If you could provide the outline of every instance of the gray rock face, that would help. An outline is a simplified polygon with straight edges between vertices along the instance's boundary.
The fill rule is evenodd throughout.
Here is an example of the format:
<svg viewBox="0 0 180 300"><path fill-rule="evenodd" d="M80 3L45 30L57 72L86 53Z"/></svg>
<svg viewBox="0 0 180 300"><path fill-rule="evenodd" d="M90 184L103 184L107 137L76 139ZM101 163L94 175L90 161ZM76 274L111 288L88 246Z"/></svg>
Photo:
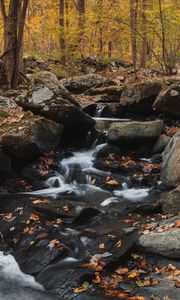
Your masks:
<svg viewBox="0 0 180 300"><path fill-rule="evenodd" d="M75 94L79 94L84 92L87 90L92 88L96 86L97 87L101 85L105 80L102 76L94 74L87 74L89 75L77 76L63 79L59 81L67 90Z"/></svg>
<svg viewBox="0 0 180 300"><path fill-rule="evenodd" d="M25 109L31 110L35 114L37 114L46 117L46 118L61 124L64 126L64 132L68 140L70 141L79 137L83 137L93 128L95 123L93 119L82 111L79 105L71 94L65 90L57 86L52 88L51 89L49 85L41 85L36 87L20 97L15 101Z"/></svg>
<svg viewBox="0 0 180 300"><path fill-rule="evenodd" d="M161 92L158 96L154 104L154 108L162 113L163 113L177 117L180 117L180 82L172 85L166 90Z"/></svg>
<svg viewBox="0 0 180 300"><path fill-rule="evenodd" d="M118 122L112 123L109 129L108 134L108 139L110 143L114 143L117 144L122 145L123 142L136 142L134 143L146 141L151 141L159 137L162 131L163 127L163 121L161 120L155 120L157 121L139 122L134 121L126 122L121 122L123 123Z"/></svg>
<svg viewBox="0 0 180 300"><path fill-rule="evenodd" d="M37 72L33 74L28 75L28 78L35 84L44 84L50 88L55 88L55 89L59 86L59 82L58 79L54 73L47 71L39 71L41 72Z"/></svg>
<svg viewBox="0 0 180 300"><path fill-rule="evenodd" d="M165 149L163 153L163 161L161 167L161 179L163 184L169 187L175 187L179 185L180 183L180 132L176 133L169 143Z"/></svg>
<svg viewBox="0 0 180 300"><path fill-rule="evenodd" d="M153 232L148 234L144 234L139 237L138 245L144 250L148 252L150 252L164 256L172 258L179 258L180 256L180 228L169 228L169 224L179 218L177 216L176 218L170 219L166 222L160 222L159 224L161 228L163 227L162 232Z"/></svg>
<svg viewBox="0 0 180 300"><path fill-rule="evenodd" d="M63 129L63 126L56 123L50 120L37 116L31 116L31 117L23 119L19 122L15 124L10 125L5 128L1 138L2 140L2 144L7 151L13 156L22 159L32 159L38 156L43 153L56 149L60 142Z"/></svg>
<svg viewBox="0 0 180 300"><path fill-rule="evenodd" d="M170 141L170 137L165 135L166 134L162 134L162 136L161 134L153 148L153 153L162 153Z"/></svg>
<svg viewBox="0 0 180 300"><path fill-rule="evenodd" d="M175 214L179 212L180 212L180 185L175 189L173 190L168 193L162 195L161 203L163 210L164 213L170 213Z"/></svg>
<svg viewBox="0 0 180 300"><path fill-rule="evenodd" d="M32 94L32 103L35 105L39 105L39 104L49 100L51 100L51 99L54 95L53 91L49 89L49 88L45 86L45 87L42 88L34 91Z"/></svg>
<svg viewBox="0 0 180 300"><path fill-rule="evenodd" d="M120 100L120 104L128 111L136 113L143 113L147 114L152 112L153 110L153 104L157 96L162 89L161 83L157 82L144 82L146 83L142 83L134 85L135 86L125 88L122 93Z"/></svg>

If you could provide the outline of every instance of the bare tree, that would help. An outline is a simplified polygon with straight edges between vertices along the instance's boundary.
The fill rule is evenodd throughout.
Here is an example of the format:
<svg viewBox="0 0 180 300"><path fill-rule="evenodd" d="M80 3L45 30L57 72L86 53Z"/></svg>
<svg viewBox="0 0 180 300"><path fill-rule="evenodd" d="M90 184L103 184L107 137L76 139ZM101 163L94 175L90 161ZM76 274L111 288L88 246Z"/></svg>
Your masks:
<svg viewBox="0 0 180 300"><path fill-rule="evenodd" d="M60 56L61 62L64 66L65 65L66 59L65 52L66 48L65 37L65 4L64 0L60 0L59 5L59 17L60 33L60 52L61 58Z"/></svg>
<svg viewBox="0 0 180 300"><path fill-rule="evenodd" d="M140 66L143 68L145 68L146 64L146 57L148 49L147 50L147 45L145 41L147 40L147 19L146 12L147 4L148 0L142 0L142 6L141 17L142 33L144 39L142 39L141 50L140 62Z"/></svg>
<svg viewBox="0 0 180 300"><path fill-rule="evenodd" d="M9 5L8 12L6 12L5 0L0 0L0 8L3 19L4 38L3 53L1 57L3 60L3 70L4 72L3 76L10 89L11 88L15 88L19 81L20 74L22 74L23 56L23 43L24 29L27 9L29 0L10 0Z"/></svg>
<svg viewBox="0 0 180 300"><path fill-rule="evenodd" d="M81 57L83 57L83 41L85 20L85 0L77 0L77 7L79 16L78 23L79 31L79 35L78 33L79 37L78 40L80 49Z"/></svg>
<svg viewBox="0 0 180 300"><path fill-rule="evenodd" d="M137 40L136 42L137 36L137 14L138 0L130 0L130 21L131 39L132 57L134 69L135 74L136 74L137 58Z"/></svg>

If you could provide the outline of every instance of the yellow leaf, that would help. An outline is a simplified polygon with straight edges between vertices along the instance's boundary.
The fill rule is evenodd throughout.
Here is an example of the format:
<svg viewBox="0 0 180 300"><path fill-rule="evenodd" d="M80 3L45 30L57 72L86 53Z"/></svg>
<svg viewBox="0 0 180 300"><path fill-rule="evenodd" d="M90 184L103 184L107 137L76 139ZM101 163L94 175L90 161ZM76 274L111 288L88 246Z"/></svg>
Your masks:
<svg viewBox="0 0 180 300"><path fill-rule="evenodd" d="M91 182L91 183L93 186L96 182L96 178L94 178Z"/></svg>
<svg viewBox="0 0 180 300"><path fill-rule="evenodd" d="M133 278L138 277L138 276L137 272L131 272L128 276L128 278Z"/></svg>
<svg viewBox="0 0 180 300"><path fill-rule="evenodd" d="M76 288L74 291L74 293L80 293L88 289L89 285L89 282L84 282L81 287Z"/></svg>

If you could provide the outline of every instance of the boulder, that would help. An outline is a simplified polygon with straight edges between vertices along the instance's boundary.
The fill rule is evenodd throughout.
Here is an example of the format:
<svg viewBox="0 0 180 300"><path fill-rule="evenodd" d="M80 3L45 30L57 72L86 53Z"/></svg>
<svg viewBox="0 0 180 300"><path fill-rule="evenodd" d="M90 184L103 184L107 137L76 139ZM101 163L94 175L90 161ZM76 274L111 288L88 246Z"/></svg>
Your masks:
<svg viewBox="0 0 180 300"><path fill-rule="evenodd" d="M59 82L69 91L75 94L80 94L94 87L96 87L100 86L105 82L105 78L99 75L93 74L87 74L89 75L78 76L62 79Z"/></svg>
<svg viewBox="0 0 180 300"><path fill-rule="evenodd" d="M118 122L112 123L109 129L108 134L108 139L109 143L113 143L118 145L122 145L124 143L134 143L134 145L147 141L151 142L158 138L160 135L162 131L163 127L163 121L161 120L157 120L153 121L141 122L136 121L122 122Z"/></svg>
<svg viewBox="0 0 180 300"><path fill-rule="evenodd" d="M63 126L45 118L40 116L28 116L30 117L24 116L20 121L13 123L8 124L3 126L1 134L1 142L5 150L9 153L14 157L21 159L33 159L43 153L56 149L60 142L63 129Z"/></svg>
<svg viewBox="0 0 180 300"><path fill-rule="evenodd" d="M103 86L101 87L93 88L88 91L87 94L90 95L105 95L103 94L114 96L119 96L119 97L121 96L123 91L123 87L115 86Z"/></svg>
<svg viewBox="0 0 180 300"><path fill-rule="evenodd" d="M142 113L147 114L152 113L153 109L153 104L157 96L162 89L161 83L159 82L146 82L142 83L133 85L135 86L125 88L122 93L120 100L120 104L128 111L134 113Z"/></svg>
<svg viewBox="0 0 180 300"><path fill-rule="evenodd" d="M98 158L107 158L110 154L121 155L121 152L118 146L106 144L104 145L95 153L95 157Z"/></svg>
<svg viewBox="0 0 180 300"><path fill-rule="evenodd" d="M164 213L168 213L177 214L179 211L180 213L180 184L177 188L167 193L163 194L161 198L161 202L162 208Z"/></svg>
<svg viewBox="0 0 180 300"><path fill-rule="evenodd" d="M166 186L171 187L175 187L179 185L180 183L180 132L177 132L171 140L165 149L163 153L163 161L161 167L161 177L162 183Z"/></svg>
<svg viewBox="0 0 180 300"><path fill-rule="evenodd" d="M162 113L176 117L180 117L180 108L179 110L180 104L180 80L179 83L172 84L169 88L159 94L154 104L154 108L158 111Z"/></svg>
<svg viewBox="0 0 180 300"><path fill-rule="evenodd" d="M170 140L170 137L165 135L166 134L162 134L162 136L161 134L153 148L153 153L162 153L168 144Z"/></svg>
<svg viewBox="0 0 180 300"><path fill-rule="evenodd" d="M51 100L50 95L62 98L65 100L67 100L78 107L80 107L79 103L75 100L75 99L65 88L58 80L56 75L54 73L47 71L40 71L42 72L37 72L32 75L29 75L29 79L31 80L34 87L31 91L29 92L33 94L33 99L35 103L44 100ZM46 95L47 92L47 97ZM22 98L21 96L20 99Z"/></svg>
<svg viewBox="0 0 180 300"><path fill-rule="evenodd" d="M81 139L84 140L88 132L93 128L95 123L93 119L82 111L74 98L67 91L60 88L56 86L56 88L51 88L46 85L40 85L31 90L17 99L16 102L24 108L24 109L29 110L36 114L46 117L46 118L61 124L64 126L64 136L67 142L70 141L70 142L77 141Z"/></svg>
<svg viewBox="0 0 180 300"><path fill-rule="evenodd" d="M155 229L146 234L142 234L139 238L138 242L138 246L145 251L150 252L164 256L172 258L179 258L180 256L180 228L175 228L176 221L179 222L179 217L169 219L165 221L167 222L161 221ZM154 226L154 224L151 225ZM175 227L170 227L173 226Z"/></svg>

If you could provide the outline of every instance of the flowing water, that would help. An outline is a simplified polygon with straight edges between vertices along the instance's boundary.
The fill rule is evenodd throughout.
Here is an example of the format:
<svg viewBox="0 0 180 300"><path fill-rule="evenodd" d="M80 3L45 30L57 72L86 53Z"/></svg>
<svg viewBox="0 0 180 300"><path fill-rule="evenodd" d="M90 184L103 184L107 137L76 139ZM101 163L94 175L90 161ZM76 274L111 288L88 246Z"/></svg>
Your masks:
<svg viewBox="0 0 180 300"><path fill-rule="evenodd" d="M93 145L91 149L73 152L71 156L60 161L60 166L61 172L50 178L46 181L47 188L40 190L29 192L29 194L36 195L48 195L56 197L61 194L66 193L71 193L73 192L77 195L86 195L86 193L95 191L100 193L104 191L103 188L94 185L92 184L94 176L101 176L105 178L112 176L111 172L99 170L94 167L95 155L105 144L99 145ZM128 186L128 178L123 177L124 182L121 182L121 189L116 189L111 192L112 196L116 196L116 202L119 199L125 199L133 202L140 201L147 197L150 189L146 187L140 188L133 188ZM102 204L102 206L109 205L107 204L112 203L108 196L107 203L105 200Z"/></svg>
<svg viewBox="0 0 180 300"><path fill-rule="evenodd" d="M128 200L130 202L137 202L142 201L148 197L150 190L148 187L136 188L129 185L129 179L124 176L121 179L121 184L113 190L107 191L104 187L93 184L93 179L97 177L105 179L114 175L109 172L98 169L93 165L96 159L96 154L105 144L97 145L97 140L91 148L80 151L71 152L70 156L59 161L59 172L57 173L46 181L46 188L26 193L34 196L41 195L50 196L56 198L62 195L69 195L73 194L77 196L83 196L85 203L88 195L92 195L91 200L92 207L97 202L101 208L107 207L111 204ZM39 293L43 293L43 287L35 281L33 277L25 274L21 272L14 258L10 255L4 256L2 252L0 252L1 288L0 299L5 299L10 300L10 298L5 298L2 294L7 285L10 286L10 290L12 290L13 300L29 299L56 299L47 295L42 297L42 295L38 298ZM106 122L106 119L101 119L101 121ZM33 289L35 294L31 293ZM30 293L35 296L30 296ZM96 114L99 115L100 111Z"/></svg>

